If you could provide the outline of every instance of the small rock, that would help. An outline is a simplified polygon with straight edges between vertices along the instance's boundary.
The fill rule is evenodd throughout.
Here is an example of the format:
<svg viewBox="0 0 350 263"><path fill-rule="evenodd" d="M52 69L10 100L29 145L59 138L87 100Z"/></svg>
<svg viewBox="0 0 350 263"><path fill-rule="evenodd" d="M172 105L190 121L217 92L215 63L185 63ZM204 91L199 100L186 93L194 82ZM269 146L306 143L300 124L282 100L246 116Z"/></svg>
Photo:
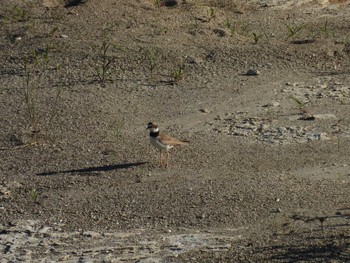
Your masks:
<svg viewBox="0 0 350 263"><path fill-rule="evenodd" d="M39 230L39 233L44 234L48 233L51 228L52 227L45 226L43 227Z"/></svg>
<svg viewBox="0 0 350 263"><path fill-rule="evenodd" d="M198 64L195 58L188 56L185 58L185 62L189 64Z"/></svg>
<svg viewBox="0 0 350 263"><path fill-rule="evenodd" d="M279 102L275 101L268 103L262 106L263 107L276 107L280 106Z"/></svg>
<svg viewBox="0 0 350 263"><path fill-rule="evenodd" d="M205 113L210 113L210 110L209 110L205 108L201 109L198 111Z"/></svg>
<svg viewBox="0 0 350 263"><path fill-rule="evenodd" d="M217 36L222 37L226 36L226 32L224 30L218 29L214 29L213 31Z"/></svg>
<svg viewBox="0 0 350 263"><path fill-rule="evenodd" d="M83 235L87 237L96 238L100 237L101 235L100 233L92 231L86 231L82 233L84 234Z"/></svg>
<svg viewBox="0 0 350 263"><path fill-rule="evenodd" d="M264 123L261 123L258 129L259 132L263 132L267 130L268 130L269 127L270 126Z"/></svg>
<svg viewBox="0 0 350 263"><path fill-rule="evenodd" d="M301 85L298 83L286 82L286 86L288 86L295 87Z"/></svg>
<svg viewBox="0 0 350 263"><path fill-rule="evenodd" d="M247 76L255 76L260 75L260 72L257 70L253 69L249 69L246 73Z"/></svg>

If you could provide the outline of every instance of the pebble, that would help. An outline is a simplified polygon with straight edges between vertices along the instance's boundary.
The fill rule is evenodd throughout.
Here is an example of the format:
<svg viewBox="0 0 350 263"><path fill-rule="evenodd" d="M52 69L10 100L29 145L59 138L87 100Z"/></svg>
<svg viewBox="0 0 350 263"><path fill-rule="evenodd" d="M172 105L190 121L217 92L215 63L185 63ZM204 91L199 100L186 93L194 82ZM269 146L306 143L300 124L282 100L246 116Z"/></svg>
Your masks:
<svg viewBox="0 0 350 263"><path fill-rule="evenodd" d="M258 70L254 69L249 69L246 73L247 76L255 76L260 75L260 72Z"/></svg>
<svg viewBox="0 0 350 263"><path fill-rule="evenodd" d="M286 82L285 85L288 86L295 87L299 84L296 83Z"/></svg>
<svg viewBox="0 0 350 263"><path fill-rule="evenodd" d="M262 107L276 107L280 106L279 102L275 101L268 103L263 105Z"/></svg>
<svg viewBox="0 0 350 263"><path fill-rule="evenodd" d="M210 110L206 109L207 108L203 108L199 110L200 112L205 113L210 113Z"/></svg>

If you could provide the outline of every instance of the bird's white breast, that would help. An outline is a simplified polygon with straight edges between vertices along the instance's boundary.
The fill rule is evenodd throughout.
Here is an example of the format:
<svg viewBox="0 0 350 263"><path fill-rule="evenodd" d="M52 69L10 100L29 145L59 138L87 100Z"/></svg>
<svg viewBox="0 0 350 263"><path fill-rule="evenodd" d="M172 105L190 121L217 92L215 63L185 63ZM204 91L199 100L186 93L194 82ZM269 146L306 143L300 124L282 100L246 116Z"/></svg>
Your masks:
<svg viewBox="0 0 350 263"><path fill-rule="evenodd" d="M164 144L158 139L160 138L154 137L150 137L151 144L158 149L164 151L168 151L171 147L172 149L172 146Z"/></svg>

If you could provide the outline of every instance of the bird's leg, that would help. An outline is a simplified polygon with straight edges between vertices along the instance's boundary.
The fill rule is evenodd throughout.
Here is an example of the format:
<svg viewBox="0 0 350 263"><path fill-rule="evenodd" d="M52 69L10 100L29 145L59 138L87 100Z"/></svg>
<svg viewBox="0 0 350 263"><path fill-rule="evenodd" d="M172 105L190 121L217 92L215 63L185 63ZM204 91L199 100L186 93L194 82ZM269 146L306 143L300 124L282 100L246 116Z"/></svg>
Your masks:
<svg viewBox="0 0 350 263"><path fill-rule="evenodd" d="M168 167L169 163L169 152L167 152L166 163L166 167Z"/></svg>
<svg viewBox="0 0 350 263"><path fill-rule="evenodd" d="M162 166L162 152L163 151L159 150L160 156L160 166Z"/></svg>

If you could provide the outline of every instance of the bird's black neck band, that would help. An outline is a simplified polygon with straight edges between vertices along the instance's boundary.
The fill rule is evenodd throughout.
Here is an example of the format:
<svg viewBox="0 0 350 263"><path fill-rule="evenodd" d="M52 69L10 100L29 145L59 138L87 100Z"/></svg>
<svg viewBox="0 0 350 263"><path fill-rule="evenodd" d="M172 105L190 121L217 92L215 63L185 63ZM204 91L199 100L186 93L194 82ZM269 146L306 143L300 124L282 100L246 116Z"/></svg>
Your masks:
<svg viewBox="0 0 350 263"><path fill-rule="evenodd" d="M152 132L151 130L150 135L152 137L157 137L159 135L159 131L155 132Z"/></svg>

